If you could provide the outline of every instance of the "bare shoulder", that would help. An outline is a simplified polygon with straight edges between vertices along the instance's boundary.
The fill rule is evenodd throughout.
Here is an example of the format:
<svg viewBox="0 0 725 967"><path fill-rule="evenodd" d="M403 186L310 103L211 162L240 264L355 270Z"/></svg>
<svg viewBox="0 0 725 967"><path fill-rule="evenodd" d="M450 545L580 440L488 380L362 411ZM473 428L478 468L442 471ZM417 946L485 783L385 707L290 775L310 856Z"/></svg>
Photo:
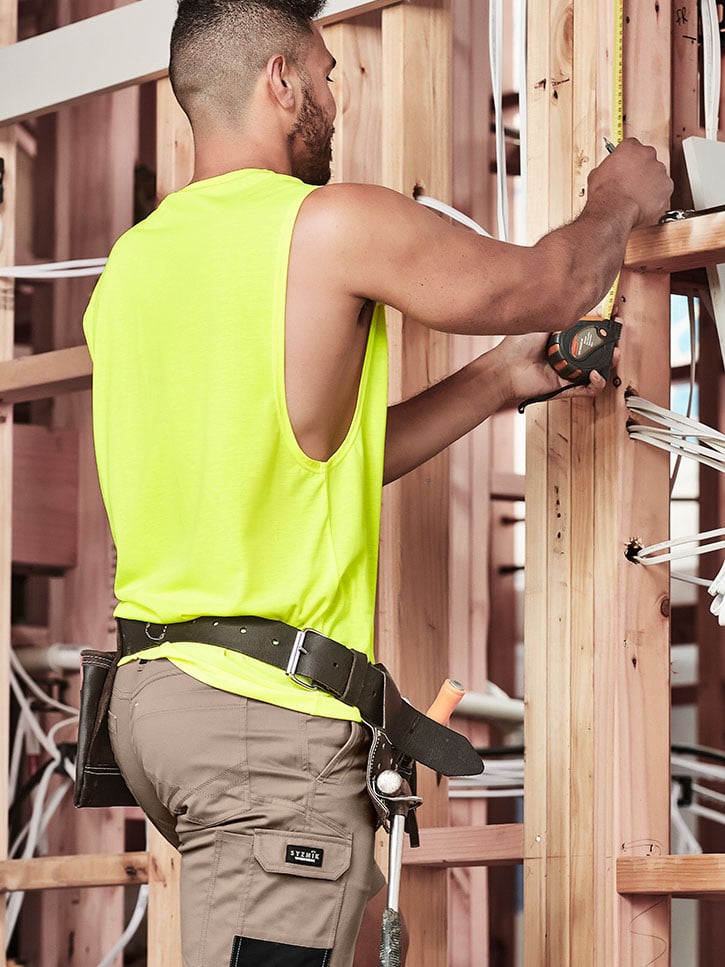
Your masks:
<svg viewBox="0 0 725 967"><path fill-rule="evenodd" d="M449 229L441 219L399 192L377 185L345 183L325 186L311 193L300 208L292 245L305 261L321 260L325 265L325 274L331 285L337 279L350 295L382 302L398 307L409 302L409 284L430 259L438 256Z"/></svg>
<svg viewBox="0 0 725 967"><path fill-rule="evenodd" d="M314 191L304 201L298 217L297 231L311 230L320 231L339 241L338 233L345 231L374 231L380 219L402 220L404 224L410 219L417 219L419 206L398 192L381 186L369 184L342 183L325 186Z"/></svg>
<svg viewBox="0 0 725 967"><path fill-rule="evenodd" d="M426 326L450 332L499 333L535 330L538 323L521 316L533 291L539 297L548 284L554 291L559 284L553 271L546 272L536 249L504 244L451 223L401 193L376 185L334 184L313 191L302 204L293 237L291 264L306 284L315 278L328 296L340 300L369 300L390 305Z"/></svg>

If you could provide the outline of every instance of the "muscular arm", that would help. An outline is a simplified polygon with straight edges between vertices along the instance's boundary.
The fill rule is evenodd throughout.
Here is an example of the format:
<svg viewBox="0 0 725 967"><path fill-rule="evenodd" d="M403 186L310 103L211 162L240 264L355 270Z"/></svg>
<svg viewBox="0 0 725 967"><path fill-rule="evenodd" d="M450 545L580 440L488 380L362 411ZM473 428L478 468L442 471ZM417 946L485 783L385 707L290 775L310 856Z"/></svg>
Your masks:
<svg viewBox="0 0 725 967"><path fill-rule="evenodd" d="M507 244L452 226L404 195L373 185L331 185L311 193L301 207L293 233L287 287L285 375L289 415L302 450L315 459L326 460L342 442L352 419L367 331L360 318L367 301L391 305L425 326L449 332L485 334L541 333L569 327L603 298L621 266L627 239L632 228L655 220L667 204L672 185L653 150L632 141L622 143L590 176L588 201L580 217L528 247ZM427 459L500 407L505 391L500 381L503 370L489 371L490 362L478 361L450 379L391 411L386 479L393 479Z"/></svg>
<svg viewBox="0 0 725 967"><path fill-rule="evenodd" d="M530 247L505 244L453 226L399 193L368 185L331 185L313 194L304 204L296 232L318 274L324 265L324 288L361 300L369 299L391 305L431 328L460 333L507 334L567 328L603 298L621 266L628 237L634 226L655 219L666 206L672 184L651 150L636 143L624 144L590 175L588 202L579 218L549 234Z"/></svg>

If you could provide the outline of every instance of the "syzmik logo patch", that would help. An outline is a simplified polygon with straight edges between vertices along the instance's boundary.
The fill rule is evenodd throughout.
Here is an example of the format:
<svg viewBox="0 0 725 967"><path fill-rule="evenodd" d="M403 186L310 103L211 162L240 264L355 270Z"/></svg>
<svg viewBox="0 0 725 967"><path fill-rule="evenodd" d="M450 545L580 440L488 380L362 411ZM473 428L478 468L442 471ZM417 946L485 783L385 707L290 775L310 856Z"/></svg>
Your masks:
<svg viewBox="0 0 725 967"><path fill-rule="evenodd" d="M324 850L316 847L296 845L289 844L286 848L286 862L291 864L312 867L322 867L324 854Z"/></svg>

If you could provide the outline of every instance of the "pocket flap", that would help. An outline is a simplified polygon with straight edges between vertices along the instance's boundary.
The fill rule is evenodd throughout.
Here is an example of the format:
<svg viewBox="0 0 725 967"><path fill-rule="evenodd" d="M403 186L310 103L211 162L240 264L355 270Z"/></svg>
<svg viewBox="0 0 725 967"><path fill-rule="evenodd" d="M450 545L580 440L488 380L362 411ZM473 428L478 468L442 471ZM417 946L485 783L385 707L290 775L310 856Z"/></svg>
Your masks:
<svg viewBox="0 0 725 967"><path fill-rule="evenodd" d="M336 880L349 868L352 848L352 837L327 834L278 830L254 829L254 855L261 868L269 872L329 880Z"/></svg>

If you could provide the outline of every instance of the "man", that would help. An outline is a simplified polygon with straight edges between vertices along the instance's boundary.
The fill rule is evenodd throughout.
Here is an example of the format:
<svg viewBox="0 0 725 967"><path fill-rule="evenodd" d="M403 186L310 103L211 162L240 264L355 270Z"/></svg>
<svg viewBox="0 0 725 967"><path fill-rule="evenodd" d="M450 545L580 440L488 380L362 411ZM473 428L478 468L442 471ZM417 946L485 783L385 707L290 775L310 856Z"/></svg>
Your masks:
<svg viewBox="0 0 725 967"><path fill-rule="evenodd" d="M620 267L630 229L657 220L673 187L652 149L628 140L591 174L587 205L578 220L525 249L457 230L396 192L373 186L327 184L336 103L329 88L334 61L312 21L323 4L317 0L181 0L171 45L170 80L195 133L195 180L117 242L89 306L84 323L94 362L94 429L100 480L118 553L116 587L122 656L108 720L116 758L145 812L182 854L183 963L189 967L262 964L349 967L364 905L381 884L372 856L373 814L364 783L368 736L359 718L367 687L351 702L351 688L313 688L296 663L329 639L342 644L356 674L367 676L372 642L381 487L432 456L503 406L561 385L543 359L544 331L569 326L603 297ZM421 395L388 409L384 303L426 326L450 332L511 334L499 346ZM276 653L288 626L295 637L290 657L279 663ZM581 396L599 392L604 382L595 373Z"/></svg>

